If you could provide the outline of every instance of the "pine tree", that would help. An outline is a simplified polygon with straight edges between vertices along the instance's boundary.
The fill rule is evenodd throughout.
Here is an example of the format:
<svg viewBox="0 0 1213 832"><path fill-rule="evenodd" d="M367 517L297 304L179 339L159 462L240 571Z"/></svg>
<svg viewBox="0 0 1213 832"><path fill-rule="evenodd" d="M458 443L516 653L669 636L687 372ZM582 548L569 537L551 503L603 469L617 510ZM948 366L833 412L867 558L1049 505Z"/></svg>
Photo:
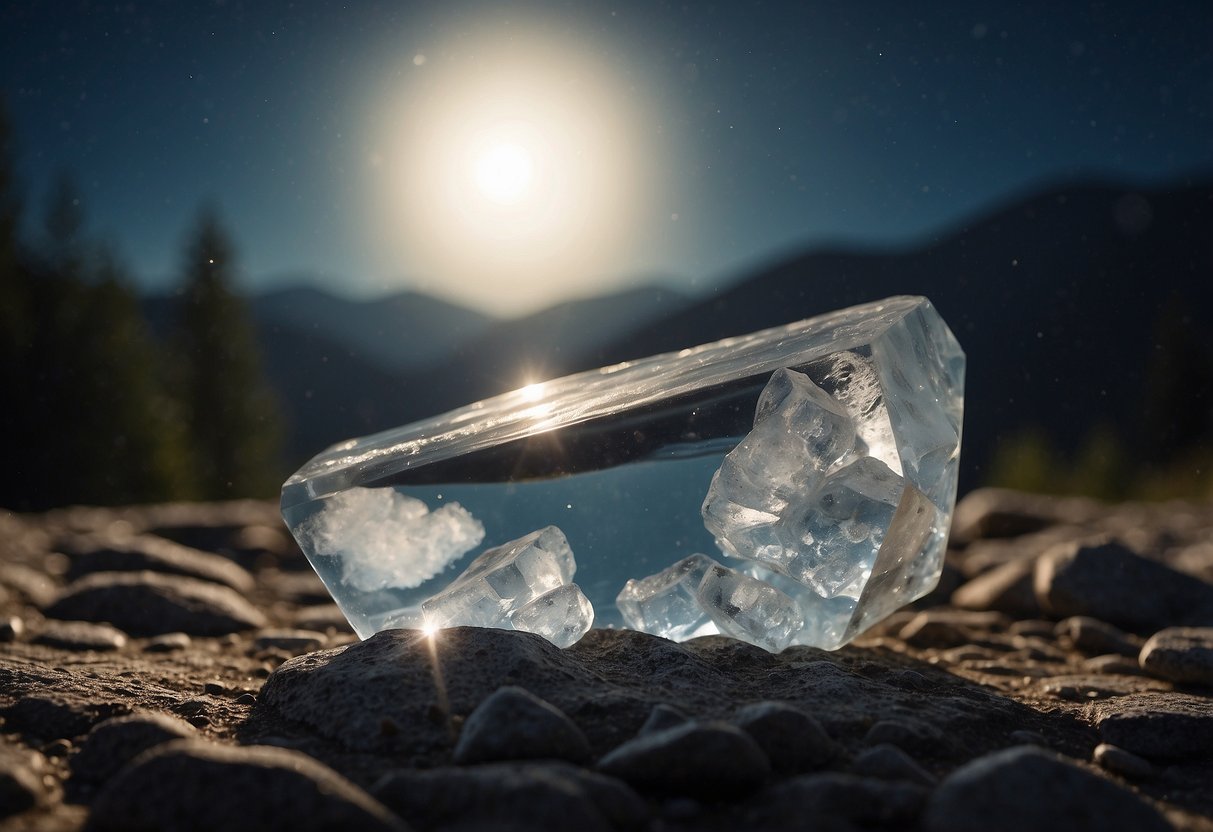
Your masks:
<svg viewBox="0 0 1213 832"><path fill-rule="evenodd" d="M201 497L212 499L272 494L281 483L281 471L277 456L280 431L277 407L263 380L257 346L244 302L232 289L236 273L233 247L214 210L203 209L188 242L179 314L180 396L195 457L195 471Z"/></svg>

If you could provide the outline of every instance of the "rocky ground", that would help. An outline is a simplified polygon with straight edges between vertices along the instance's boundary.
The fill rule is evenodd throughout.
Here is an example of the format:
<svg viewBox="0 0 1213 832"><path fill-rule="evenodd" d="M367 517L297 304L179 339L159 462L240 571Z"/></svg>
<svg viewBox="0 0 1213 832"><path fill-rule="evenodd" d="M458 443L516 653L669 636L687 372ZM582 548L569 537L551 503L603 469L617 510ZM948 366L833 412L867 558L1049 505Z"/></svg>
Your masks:
<svg viewBox="0 0 1213 832"><path fill-rule="evenodd" d="M529 634L471 629L447 630L433 639L397 630L358 643L280 524L274 504L246 502L0 516L0 830L265 829L269 828L678 830L907 828L938 832L973 829L1213 830L1213 505L1112 505L987 491L971 494L958 508L947 569L938 591L837 653L795 647L777 655L719 636L679 645L630 631L596 630L563 652Z"/></svg>

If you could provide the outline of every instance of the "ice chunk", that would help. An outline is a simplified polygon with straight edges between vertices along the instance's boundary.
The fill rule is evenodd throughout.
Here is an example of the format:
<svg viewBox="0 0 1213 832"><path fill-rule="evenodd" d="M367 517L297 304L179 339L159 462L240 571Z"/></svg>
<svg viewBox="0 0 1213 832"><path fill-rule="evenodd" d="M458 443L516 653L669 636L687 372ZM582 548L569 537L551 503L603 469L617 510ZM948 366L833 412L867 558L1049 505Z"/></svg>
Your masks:
<svg viewBox="0 0 1213 832"><path fill-rule="evenodd" d="M849 592L856 595L870 573L905 486L904 480L890 470L886 464L870 457L863 457L828 476L816 493L806 496L807 506L790 511L778 524L781 545L755 553L754 559L762 561L829 598Z"/></svg>
<svg viewBox="0 0 1213 832"><path fill-rule="evenodd" d="M410 588L422 584L481 543L485 534L483 525L457 502L447 503L431 513L425 503L389 488L371 488L357 487L341 492L325 503L322 510L308 519L299 532L309 551L320 553L339 553L342 582L358 590L368 592L391 588Z"/></svg>
<svg viewBox="0 0 1213 832"><path fill-rule="evenodd" d="M591 628L594 618L594 612L590 603L576 584L568 584L548 591L517 610L509 617L514 629L539 634L560 648L567 647L577 642Z"/></svg>
<svg viewBox="0 0 1213 832"><path fill-rule="evenodd" d="M432 627L471 626L509 628L509 616L542 594L571 582L576 569L575 560L564 534L556 526L549 526L484 552L478 557L446 589L423 602L421 608L427 625Z"/></svg>
<svg viewBox="0 0 1213 832"><path fill-rule="evenodd" d="M708 569L699 586L696 595L700 605L724 633L774 652L782 651L802 629L804 619L792 598L768 583L716 563Z"/></svg>
<svg viewBox="0 0 1213 832"><path fill-rule="evenodd" d="M720 630L700 604L696 593L703 578L711 568L718 565L714 560L702 554L694 554L649 577L629 580L617 597L616 604L628 627L677 641L682 641L700 636L717 634Z"/></svg>

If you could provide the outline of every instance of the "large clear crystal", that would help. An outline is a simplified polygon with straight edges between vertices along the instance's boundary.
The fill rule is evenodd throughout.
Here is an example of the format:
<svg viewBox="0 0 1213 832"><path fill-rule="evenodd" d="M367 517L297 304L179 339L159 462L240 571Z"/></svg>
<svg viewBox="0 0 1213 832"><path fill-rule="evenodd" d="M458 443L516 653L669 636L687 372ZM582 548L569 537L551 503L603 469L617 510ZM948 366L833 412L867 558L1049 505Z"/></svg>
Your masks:
<svg viewBox="0 0 1213 832"><path fill-rule="evenodd" d="M938 577L955 492L962 409L964 357L947 327L925 298L896 297L762 332L526 387L423 422L335 446L311 461L284 484L282 507L292 532L358 633L364 637L386 627L423 625L422 603L443 593L485 552L549 526L559 526L578 558L578 582L601 627L625 623L615 600L629 580L653 575L697 552L723 551L737 572L760 580L792 600L804 623L792 642L836 648L891 611L932 588ZM667 627L670 636L683 639L721 627L710 618ZM471 608L495 609L485 590ZM577 618L576 604L550 606ZM754 596L753 615L761 617L761 598ZM544 594L538 586L527 604Z"/></svg>

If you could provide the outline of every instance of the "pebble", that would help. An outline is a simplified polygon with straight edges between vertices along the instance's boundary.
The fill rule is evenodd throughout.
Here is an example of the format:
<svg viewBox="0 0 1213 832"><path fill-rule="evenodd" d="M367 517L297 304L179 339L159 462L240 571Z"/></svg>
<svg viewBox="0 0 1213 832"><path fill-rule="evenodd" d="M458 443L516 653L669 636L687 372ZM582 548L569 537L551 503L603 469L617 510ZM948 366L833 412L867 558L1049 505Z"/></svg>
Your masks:
<svg viewBox="0 0 1213 832"><path fill-rule="evenodd" d="M638 734L646 734L660 731L689 722L690 718L681 711L667 704L657 704L652 710L644 723L639 730Z"/></svg>
<svg viewBox="0 0 1213 832"><path fill-rule="evenodd" d="M788 778L762 793L758 800L762 804L752 819L758 822L758 828L821 828L821 822L842 819L865 825L905 825L912 822L920 813L929 793L922 785L834 772L825 772Z"/></svg>
<svg viewBox="0 0 1213 832"><path fill-rule="evenodd" d="M1058 617L1085 615L1134 631L1156 631L1172 625L1213 625L1213 586L1162 564L1142 557L1118 542L1062 543L1037 560L1034 582L1037 597L1043 609Z"/></svg>
<svg viewBox="0 0 1213 832"><path fill-rule="evenodd" d="M269 629L258 632L254 639L253 650L281 649L296 655L319 649L324 646L328 637L323 633L311 630L295 629Z"/></svg>
<svg viewBox="0 0 1213 832"><path fill-rule="evenodd" d="M1136 657L1141 647L1140 640L1124 632L1112 625L1089 616L1071 616L1057 623L1054 633L1059 637L1068 638L1077 649L1089 654L1117 654Z"/></svg>
<svg viewBox="0 0 1213 832"><path fill-rule="evenodd" d="M1100 704L1096 722L1100 737L1104 741L1151 760L1192 760L1213 759L1213 707L1207 698L1180 694L1147 693L1113 698Z"/></svg>
<svg viewBox="0 0 1213 832"><path fill-rule="evenodd" d="M20 639L25 632L25 625L23 620L17 616L0 616L0 643L12 642Z"/></svg>
<svg viewBox="0 0 1213 832"><path fill-rule="evenodd" d="M860 752L852 762L852 770L859 775L888 780L906 781L926 786L934 785L937 779L922 767L918 762L895 745L882 743Z"/></svg>
<svg viewBox="0 0 1213 832"><path fill-rule="evenodd" d="M44 761L37 752L11 747L0 741L0 821L34 807L44 800L48 791L36 772L44 768Z"/></svg>
<svg viewBox="0 0 1213 832"><path fill-rule="evenodd" d="M1148 639L1138 655L1141 668L1152 675L1178 683L1213 687L1213 628L1178 627L1161 630Z"/></svg>
<svg viewBox="0 0 1213 832"><path fill-rule="evenodd" d="M79 751L71 760L72 780L92 784L100 784L106 782L123 767L141 753L155 746L175 740L195 736L196 730L185 721L166 714L148 713L112 718L95 725L86 736Z"/></svg>
<svg viewBox="0 0 1213 832"><path fill-rule="evenodd" d="M249 572L227 558L182 545L154 535L143 534L128 536L107 535L70 537L63 548L69 558L68 579L75 580L90 574L105 572L136 572L145 570L188 577L222 584L242 593L249 593L256 583Z"/></svg>
<svg viewBox="0 0 1213 832"><path fill-rule="evenodd" d="M780 702L768 701L747 705L737 712L733 722L753 738L776 771L800 773L821 767L839 754L839 747L816 718L795 707Z"/></svg>
<svg viewBox="0 0 1213 832"><path fill-rule="evenodd" d="M372 795L409 822L427 830L459 823L471 830L505 817L527 829L574 829L580 832L606 832L614 828L644 828L649 813L646 804L632 789L619 780L565 763L544 762L540 763L491 763L474 766L415 770L401 769L383 776L372 788Z"/></svg>
<svg viewBox="0 0 1213 832"><path fill-rule="evenodd" d="M482 702L466 719L454 751L454 762L465 764L503 760L538 759L553 759L580 762L588 760L591 754L589 744L583 732L559 709L519 687L507 686L500 688Z"/></svg>
<svg viewBox="0 0 1213 832"><path fill-rule="evenodd" d="M973 578L956 589L951 596L951 603L957 607L970 610L993 610L1021 617L1034 617L1040 615L1040 608L1034 593L1032 577L1034 562L1027 558L1019 558L1000 565Z"/></svg>
<svg viewBox="0 0 1213 832"><path fill-rule="evenodd" d="M771 770L770 762L753 738L736 726L721 722L691 722L659 732L642 735L626 742L604 756L597 765L600 771L643 789L716 799L722 795L742 793L755 787L767 778Z"/></svg>
<svg viewBox="0 0 1213 832"><path fill-rule="evenodd" d="M211 636L264 626L265 616L229 587L188 578L145 571L136 573L98 573L71 583L46 611L48 615L58 618L91 621L106 621L132 635L149 636L181 631L191 635Z"/></svg>
<svg viewBox="0 0 1213 832"><path fill-rule="evenodd" d="M156 653L170 652L187 649L192 645L192 640L188 634L180 632L172 632L157 636L147 640L143 648L145 652Z"/></svg>
<svg viewBox="0 0 1213 832"><path fill-rule="evenodd" d="M931 795L922 820L924 832L968 832L976 828L991 832L1020 832L1032 829L1064 829L1076 832L1168 832L1172 828L1155 809L1132 792L1069 759L1033 746L1020 746L990 754L967 763L949 774Z"/></svg>
<svg viewBox="0 0 1213 832"><path fill-rule="evenodd" d="M43 572L20 564L0 562L0 584L26 598L29 602L38 607L44 607L53 600L58 590L56 584Z"/></svg>
<svg viewBox="0 0 1213 832"><path fill-rule="evenodd" d="M130 709L125 705L103 701L87 701L74 691L67 694L53 690L25 695L9 706L0 708L5 730L20 732L25 739L47 742L63 738L72 738L85 733L94 725L107 718L128 713Z"/></svg>
<svg viewBox="0 0 1213 832"><path fill-rule="evenodd" d="M1134 779L1147 779L1156 775L1159 771L1154 765L1144 758L1116 746L1106 743L1102 743L1095 748L1092 760L1106 770Z"/></svg>
<svg viewBox="0 0 1213 832"><path fill-rule="evenodd" d="M912 718L879 720L870 727L863 740L865 745L870 746L888 743L908 751L919 749L937 749L945 744L946 739L942 731L933 725Z"/></svg>
<svg viewBox="0 0 1213 832"><path fill-rule="evenodd" d="M241 747L217 745L197 740L176 740L144 754L107 783L91 806L89 830L133 832L170 829L185 832L222 829L226 832L249 832L266 829L350 829L403 832L409 827L367 793L316 760L300 752L267 746Z"/></svg>
<svg viewBox="0 0 1213 832"><path fill-rule="evenodd" d="M983 488L969 492L955 507L950 540L961 545L974 540L997 538L1012 538L1037 532L1060 523L1077 523L1087 521L1102 512L1099 504L1087 498L1032 494L1007 489Z"/></svg>
<svg viewBox="0 0 1213 832"><path fill-rule="evenodd" d="M927 610L918 614L902 628L899 634L900 639L916 647L951 647L970 644L973 630L1002 629L1009 622L1002 613L988 611L943 610Z"/></svg>
<svg viewBox="0 0 1213 832"><path fill-rule="evenodd" d="M66 650L85 650L108 651L119 650L127 644L126 634L108 624L74 621L45 620L31 640L35 643Z"/></svg>
<svg viewBox="0 0 1213 832"><path fill-rule="evenodd" d="M1140 675L1142 671L1137 660L1118 654L1108 654L1089 658L1083 662L1083 667L1091 672L1119 675Z"/></svg>

